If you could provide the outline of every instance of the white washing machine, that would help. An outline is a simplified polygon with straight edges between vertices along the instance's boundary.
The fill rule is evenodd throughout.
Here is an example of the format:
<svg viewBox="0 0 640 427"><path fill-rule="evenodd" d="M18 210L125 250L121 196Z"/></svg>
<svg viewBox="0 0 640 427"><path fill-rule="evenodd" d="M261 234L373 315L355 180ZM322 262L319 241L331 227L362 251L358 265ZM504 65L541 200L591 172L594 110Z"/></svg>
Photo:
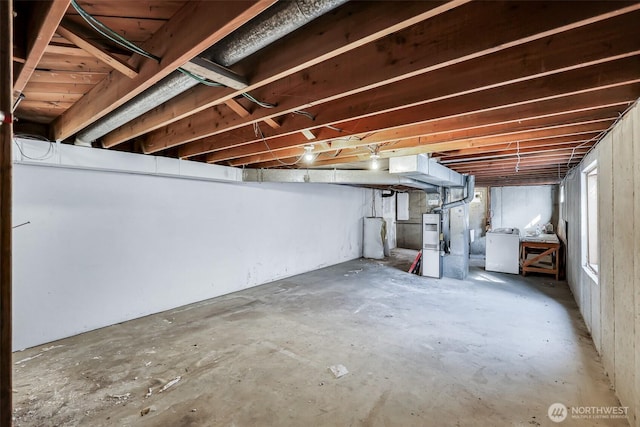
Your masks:
<svg viewBox="0 0 640 427"><path fill-rule="evenodd" d="M519 261L520 241L519 230L516 228L501 228L490 231L486 233L486 250L485 271L491 271L515 274L519 274Z"/></svg>

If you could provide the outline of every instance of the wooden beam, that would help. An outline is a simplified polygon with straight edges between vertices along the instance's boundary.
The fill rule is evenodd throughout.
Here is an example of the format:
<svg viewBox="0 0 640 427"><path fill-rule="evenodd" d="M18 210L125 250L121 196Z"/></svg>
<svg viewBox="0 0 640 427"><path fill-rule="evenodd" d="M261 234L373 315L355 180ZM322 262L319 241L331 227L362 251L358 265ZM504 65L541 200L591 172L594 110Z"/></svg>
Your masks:
<svg viewBox="0 0 640 427"><path fill-rule="evenodd" d="M0 109L8 118L7 123L0 124L0 426L12 426L13 407L12 378L13 366L12 359L12 160L13 128L11 117L13 98L13 63L12 59L13 45L13 1L0 1Z"/></svg>
<svg viewBox="0 0 640 427"><path fill-rule="evenodd" d="M271 118L268 118L264 119L264 122L273 129L279 129L281 126L275 119Z"/></svg>
<svg viewBox="0 0 640 427"><path fill-rule="evenodd" d="M133 80L121 74L111 75L96 86L71 108L53 123L53 137L57 140L65 139L122 105L168 75L180 66L244 24L272 4L276 0L252 0L227 2L223 8L216 2L201 0L187 3L147 41L141 45L143 49L161 58L160 62L150 59L134 56L127 62L138 69L138 74Z"/></svg>
<svg viewBox="0 0 640 427"><path fill-rule="evenodd" d="M542 176L539 178L525 178L517 179L519 178L510 179L506 181L501 179L490 178L478 179L476 176L476 185L481 186L495 186L499 187L508 186L522 186L545 185L550 185L557 184L561 181L562 177L550 177Z"/></svg>
<svg viewBox="0 0 640 427"><path fill-rule="evenodd" d="M314 20L293 34L278 41L230 68L240 75L248 76L249 85L244 91L251 91L326 60L345 53L390 34L442 13L467 2L469 0L456 0L445 2L440 1L428 2L404 2L401 8L392 2L350 2ZM108 148L130 139L214 106L241 95L240 91L221 89L214 91L206 87L198 86L114 131L103 138L103 145Z"/></svg>
<svg viewBox="0 0 640 427"><path fill-rule="evenodd" d="M15 100L23 90L37 66L47 46L51 40L70 3L70 0L51 0L47 1L31 2L32 9L29 19L29 27L27 45L27 53L25 61L18 69L14 76L13 89L13 96Z"/></svg>
<svg viewBox="0 0 640 427"><path fill-rule="evenodd" d="M575 146L580 144L587 143L592 139L598 136L600 132L587 133L589 134L571 135L563 136L551 138L522 141L518 140L518 145L521 149L526 150L530 149L534 150L547 148L552 149ZM515 152L516 148L513 142L482 146L476 146L472 148L466 148L436 153L432 155L442 161L460 158L468 158L483 155L487 153L492 154L498 154ZM611 117L610 120L615 120L615 117Z"/></svg>
<svg viewBox="0 0 640 427"><path fill-rule="evenodd" d="M138 74L137 70L130 64L111 54L98 44L88 39L77 29L73 23L65 21L58 27L56 32L86 52L112 67L117 71L130 78L135 78Z"/></svg>
<svg viewBox="0 0 640 427"><path fill-rule="evenodd" d="M614 62L587 68L582 72L574 71L509 85L506 89L501 87L442 100L341 123L337 125L343 132L328 128L317 129L316 136L318 142L349 136L367 136L357 143L362 145L389 141L430 134L439 121L457 116L462 117L474 113L500 111L507 120L523 116L513 113L522 107L524 111L537 110L541 102L575 96L591 92L613 91L620 86L634 87L636 91L627 96L637 97L638 93L637 85L640 80L640 67L632 67L625 70L617 69ZM223 145L217 147L218 151L209 154L207 158L209 162L221 161L253 154L267 152L263 143L260 141L229 149ZM268 143L272 151L302 145L306 142L296 134L269 139ZM607 76L600 74L604 68L612 72ZM640 57L622 60L632 60L640 65Z"/></svg>
<svg viewBox="0 0 640 427"><path fill-rule="evenodd" d="M507 167L512 165L514 166L518 165L523 168L526 166L537 165L557 164L571 160L584 155L589 150L586 149L582 150L567 150L563 152L551 154L546 153L526 155L522 155L519 159L512 157L507 159L499 158L495 158L483 160L447 163L447 167L453 168L459 171L470 171L490 169L495 166L503 166Z"/></svg>
<svg viewBox="0 0 640 427"><path fill-rule="evenodd" d="M255 98L278 104L275 108L256 109L249 120L223 114L212 119L211 111L199 113L150 133L143 144L145 153L151 153L237 128L266 118L284 114L392 83L424 73L456 64L590 24L621 13L620 4L587 2L577 5L563 2L545 3L534 2L521 4L515 9L510 2L484 2L469 4L368 45L363 46L352 52L314 66L252 92ZM640 3L621 9L627 12L640 9ZM481 30L482 37L478 37L479 28L487 24L492 27L485 32ZM311 84L314 91L308 91Z"/></svg>
<svg viewBox="0 0 640 427"><path fill-rule="evenodd" d="M234 99L230 99L226 101L225 100L225 104L237 114L241 117L245 118L249 116L250 112L246 109Z"/></svg>
<svg viewBox="0 0 640 427"><path fill-rule="evenodd" d="M623 32L612 32L610 26L599 23L569 33L562 37L548 37L517 48L479 58L392 84L322 104L314 109L315 119L312 123L306 118L298 116L289 117L277 131L263 132L267 139L294 134L303 129L335 125L347 119L354 120L399 109L514 83L613 61L640 54L640 26L633 26L640 18L640 11L610 21L614 28L626 27L636 28L636 37L627 38ZM252 125L233 130L233 139L227 147L220 143L227 138L224 134L207 138L205 143L201 140L180 146L180 157L186 157L257 142Z"/></svg>
<svg viewBox="0 0 640 427"><path fill-rule="evenodd" d="M32 75L27 87L34 83L68 84L83 84L94 85L103 80L106 75L105 73L57 71L52 71L36 70Z"/></svg>
<svg viewBox="0 0 640 427"><path fill-rule="evenodd" d="M625 104L587 115L582 112L563 114L556 116L515 119L513 122L480 124L476 126L466 126L462 123L446 119L440 124L443 128L437 128L431 133L393 141L379 147L380 156L387 157L427 153L440 153L456 150L469 149L486 150L493 146L506 143L546 141L550 138L564 138L570 141L583 138L591 138L607 128L616 118L618 113L624 110ZM371 154L364 144L358 141L351 145L333 144L328 149L318 148L319 152L334 152L338 150L346 150L331 158L331 161L338 163L353 161L352 156ZM244 157L230 161L231 166L243 166L272 160L276 158L286 158L299 155L296 147L296 151L284 150Z"/></svg>
<svg viewBox="0 0 640 427"><path fill-rule="evenodd" d="M437 124L428 136L407 138L406 140L396 141L391 145L381 147L382 152L389 150L427 144L444 143L450 143L457 140L465 140L469 141L474 138L494 136L502 136L507 138L515 132L519 132L564 124L581 123L601 119L613 120L625 109L626 103L602 106L575 111L563 111L567 104L565 99L560 105L559 100L553 100L536 105L536 109L532 110L511 111L512 117L504 122L502 113L498 111L468 115L465 120L454 118L444 119ZM355 140L343 142L336 140L325 143L326 147L321 147L317 143L314 152L334 152L340 149L351 150L344 153L345 157L355 150L362 150L363 155L369 151L365 148L361 148L360 141ZM275 156L265 153L247 156L231 160L230 164L234 166L241 166L271 160ZM298 156L302 146L292 148L272 151L277 158L285 158L293 156ZM472 148L484 150L483 146L479 146L474 143ZM590 98L586 102L592 102L595 100ZM495 142L491 145L499 144L502 142Z"/></svg>
<svg viewBox="0 0 640 427"><path fill-rule="evenodd" d="M591 139L607 129L617 117L608 117L601 119L578 122L555 124L547 118L532 120L531 124L535 123L538 127L523 126L523 130L505 129L504 127L490 126L454 131L397 141L379 147L379 153L382 158L419 154L438 153L468 148L483 148L489 151L491 146L507 143L525 142L540 142L556 140L561 140ZM314 164L321 165L327 165L353 162L368 159L370 152L366 149L358 149L354 152L345 151L337 156L317 159ZM264 155L261 161L268 162L278 158L275 151L271 157ZM251 163L258 163L258 167L272 167L270 163L260 163L254 159ZM232 162L232 166L241 166ZM284 158L285 163L291 158Z"/></svg>
<svg viewBox="0 0 640 427"><path fill-rule="evenodd" d="M560 146L541 146L529 148L523 148L517 149L511 148L506 150L496 151L491 150L484 153L473 155L454 157L439 157L441 164L449 164L463 162L471 162L488 160L493 159L507 159L527 156L532 155L552 155L563 154L569 152L579 153L586 152L594 146L596 141L585 140L579 143L564 144ZM516 146L520 146L519 142Z"/></svg>

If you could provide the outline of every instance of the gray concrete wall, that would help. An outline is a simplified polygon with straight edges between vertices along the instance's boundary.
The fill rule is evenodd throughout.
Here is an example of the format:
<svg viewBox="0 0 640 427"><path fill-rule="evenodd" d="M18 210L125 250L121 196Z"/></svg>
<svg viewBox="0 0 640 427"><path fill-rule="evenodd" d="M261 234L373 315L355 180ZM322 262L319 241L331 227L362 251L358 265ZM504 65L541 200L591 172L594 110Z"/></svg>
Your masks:
<svg viewBox="0 0 640 427"><path fill-rule="evenodd" d="M380 192L378 192L382 200L382 215L386 223L387 241L389 249L397 248L397 240L396 217L396 199L395 195L388 197L382 197Z"/></svg>
<svg viewBox="0 0 640 427"><path fill-rule="evenodd" d="M443 263L443 276L461 280L467 279L469 268L469 207L466 203L462 205L452 208L448 210L448 217L450 241L449 252L444 256Z"/></svg>
<svg viewBox="0 0 640 427"><path fill-rule="evenodd" d="M476 255L484 255L486 252L486 245L487 205L487 187L476 187L474 192L480 197L474 197L474 201L469 204L469 226L470 230L473 230L474 238L472 242L470 238L470 253Z"/></svg>
<svg viewBox="0 0 640 427"><path fill-rule="evenodd" d="M397 221L396 231L397 233L397 247L420 250L422 246L421 224L422 218L422 214L427 212L427 194L422 191L411 191L409 194L409 212L410 218L406 221Z"/></svg>
<svg viewBox="0 0 640 427"><path fill-rule="evenodd" d="M557 228L558 211L557 202L557 186L549 185L539 186L491 187L491 207L490 212L491 228L497 228L514 227L519 229L522 236L525 229L534 228L538 225L543 225L550 222Z"/></svg>
<svg viewBox="0 0 640 427"><path fill-rule="evenodd" d="M567 279L597 348L602 357L603 363L622 405L629 407L629 418L631 426L640 427L640 109L637 104L563 182L566 196L561 206L561 225L566 224L566 233L560 233L567 245ZM582 238L581 215L583 202L581 188L582 171L594 161L598 164L598 200L599 274L596 280L592 279L582 266Z"/></svg>

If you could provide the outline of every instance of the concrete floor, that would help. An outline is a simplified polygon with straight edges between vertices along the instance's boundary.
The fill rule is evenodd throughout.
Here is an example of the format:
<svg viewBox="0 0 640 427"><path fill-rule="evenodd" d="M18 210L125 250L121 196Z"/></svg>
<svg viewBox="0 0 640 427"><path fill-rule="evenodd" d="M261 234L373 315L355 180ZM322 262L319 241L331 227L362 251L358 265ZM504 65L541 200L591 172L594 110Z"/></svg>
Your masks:
<svg viewBox="0 0 640 427"><path fill-rule="evenodd" d="M543 425L584 426L627 426L626 420L568 419L561 424L552 423L547 416L548 405L557 402L570 406L618 406L602 365L566 284L546 277L527 277L490 273L474 266L467 281L427 279L406 273L415 251L397 250L388 261L356 260L291 278L15 353L15 426L105 425L134 426L532 426ZM337 380L328 370L329 365L343 364L350 372ZM161 388L179 376L181 380L160 393Z"/></svg>

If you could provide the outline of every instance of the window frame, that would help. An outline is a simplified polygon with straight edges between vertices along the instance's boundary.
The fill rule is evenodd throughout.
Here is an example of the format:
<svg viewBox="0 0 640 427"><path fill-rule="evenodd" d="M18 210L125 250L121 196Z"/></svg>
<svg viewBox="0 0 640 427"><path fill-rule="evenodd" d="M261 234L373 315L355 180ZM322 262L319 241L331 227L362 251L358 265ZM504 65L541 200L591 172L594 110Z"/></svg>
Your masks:
<svg viewBox="0 0 640 427"><path fill-rule="evenodd" d="M599 228L598 209L598 166L597 161L593 161L582 170L581 177L581 221L582 225L581 242L582 251L581 264L583 269L597 285L599 281L599 260L600 256L599 251L598 232ZM590 200L589 189L589 179L595 175L595 200ZM589 219L592 213L595 208L595 243L590 237L594 232L589 226ZM593 264L590 260L590 254L593 249L589 246L593 244L596 245L597 257L597 264Z"/></svg>

